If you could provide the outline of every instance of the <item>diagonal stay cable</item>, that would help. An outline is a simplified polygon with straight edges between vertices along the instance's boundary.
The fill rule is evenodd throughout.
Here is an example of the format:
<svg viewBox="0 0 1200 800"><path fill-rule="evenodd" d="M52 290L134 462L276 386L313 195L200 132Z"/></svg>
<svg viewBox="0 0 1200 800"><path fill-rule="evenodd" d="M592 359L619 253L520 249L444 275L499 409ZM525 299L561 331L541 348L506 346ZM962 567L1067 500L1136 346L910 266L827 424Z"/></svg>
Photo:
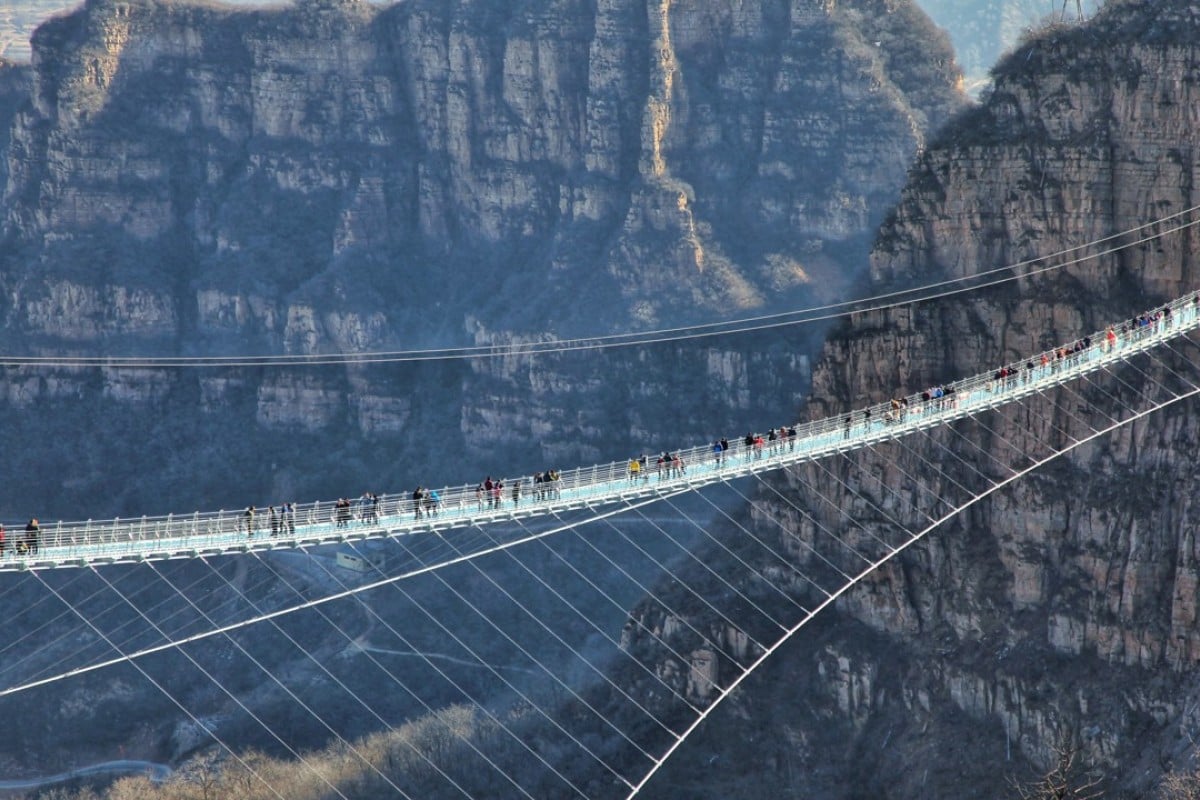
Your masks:
<svg viewBox="0 0 1200 800"><path fill-rule="evenodd" d="M57 657L53 663L27 676L26 680L39 677L57 670L61 672L63 664L102 642L98 639L75 647L70 653ZM39 643L37 651L22 658L17 663L22 663L37 652L44 652L58 642L76 636L79 628L72 628L49 642ZM138 617L132 617L108 631L108 636L114 639L119 632L138 623ZM85 603L105 592L106 587L101 585L84 598L75 601L76 605ZM92 615L97 618L114 610L121 605L121 600L115 600L109 605ZM129 595L132 599L153 588L153 584L147 582L140 588ZM172 598L167 597L150 605L147 611L151 612L165 605ZM171 641L187 628L187 623L174 630L164 640ZM139 637L134 633L118 643L123 653L126 645ZM187 609L180 607L166 616L162 621L166 622L183 613ZM1 670L0 674L10 671L17 665L9 663ZM190 591L204 579L204 575L187 587ZM87 570L80 570L79 575L84 576L89 574ZM181 565L176 572L185 570L187 565ZM136 582L136 576L129 579ZM260 582L255 588L262 587ZM128 575L134 576L132 570ZM55 620L61 618L61 613Z"/></svg>
<svg viewBox="0 0 1200 800"><path fill-rule="evenodd" d="M590 661L575 647L563 639L561 635L530 610L527 605L515 597L489 574L472 561L470 563L476 571L531 619L603 681L608 682L612 688L653 722L669 733L671 729L663 723L619 685ZM618 734L636 748L645 751L637 743L632 741L623 730L613 724L590 702L580 696L534 657L529 658L545 670L560 685L570 693L585 707L608 725L614 728ZM580 618L588 622L598 631L603 630L589 620L585 614L534 571L525 566L512 551L505 551L509 558L518 564L541 585L567 606ZM524 653L524 646L514 643ZM517 520L521 527L525 527L522 521Z"/></svg>
<svg viewBox="0 0 1200 800"><path fill-rule="evenodd" d="M620 727L615 725L588 701L560 678L537 657L498 624L474 602L455 589L447 582L435 574L437 578L469 608L487 622L489 626L533 663L555 683L571 695L583 707L588 709L594 716L615 733L637 749L642 750ZM566 643L524 604L505 589L490 575L478 566L475 560L465 562L519 608L522 612L554 637L583 661L588 663L576 650ZM653 715L648 715L652 719L657 722ZM649 753L642 753L650 758Z"/></svg>
<svg viewBox="0 0 1200 800"><path fill-rule="evenodd" d="M804 483L807 489L839 514L885 549L891 549L895 546L881 538L854 518L846 506L825 494L812 483ZM866 562L870 563L873 559L867 557L819 521L810 509L807 513L814 523L820 525L831 537L836 539ZM774 494L783 502L799 513L804 513L792 498L782 493L773 483L760 481L761 484ZM829 467L819 461L807 462L812 463L827 471L840 484L857 497L861 495L835 476ZM798 480L800 464L785 466L784 473L793 476ZM852 469L855 465L851 453L841 452L836 454ZM868 444L861 450L853 452L865 452L880 458L876 445ZM902 437L888 441L889 443L900 441Z"/></svg>
<svg viewBox="0 0 1200 800"><path fill-rule="evenodd" d="M688 615L683 614L666 603L641 581L629 573L625 566L616 562L606 553L594 545L588 538L575 531L576 539L597 555L615 571L620 574L633 585L638 587L644 596L651 598L668 613L677 619L696 636L701 639L706 639L705 634L693 626L688 619ZM610 520L605 520L606 524L618 535L623 535L617 526ZM700 599L698 595L692 588L682 584L680 585L693 597ZM687 661L684 657L668 645L668 650L683 661ZM658 565L660 569L670 573L664 566ZM627 537L623 537L628 543L632 544ZM655 636L656 640L661 641L661 637ZM640 622L639 627L646 628Z"/></svg>
<svg viewBox="0 0 1200 800"><path fill-rule="evenodd" d="M598 624L537 573L514 555L513 551L505 551L514 562L564 604L569 606L599 635L610 643L618 651L622 650L620 642L613 638L610 633ZM538 540L544 550L570 571L574 576L607 601L613 609L622 614L628 614L628 607L619 602L589 576L543 540ZM678 701L698 711L684 695L679 694L671 684L663 680L661 675L650 669L638 659L630 657L630 663L645 672L647 676L656 682L667 692L674 695ZM636 624L641 628L644 634L654 639L657 644L682 661L683 657L672 646L640 620L635 620ZM522 528L526 527L523 520L516 520Z"/></svg>
<svg viewBox="0 0 1200 800"><path fill-rule="evenodd" d="M697 591L689 585L678 578L670 568L669 568L660 560L648 552L643 546L633 539L629 537L627 533L616 526L609 522L609 525L617 535L637 551L650 562L654 564L664 574L670 574L678 581L680 586L686 589L689 594L699 602L732 627L736 627L726 614L716 607L709 598L705 597L703 593ZM696 558L694 553L688 551L680 546L656 523L643 516L643 520L652 526L669 541L686 554L691 559L703 565L701 560ZM710 638L690 625L687 626L703 640L709 641ZM732 655L727 652L718 644L713 645L727 658L732 659ZM669 608L652 592L647 592L648 596L652 597L666 608ZM724 582L724 579L719 575L715 577ZM680 620L683 621L685 615L679 615ZM591 545L585 541L585 544ZM778 626L778 622L774 623Z"/></svg>
<svg viewBox="0 0 1200 800"><path fill-rule="evenodd" d="M673 501L667 500L668 505L679 515L705 534L713 543L735 561L745 567L747 571L772 588L785 602L800 607L801 611L807 611L792 596L778 587L763 574L761 570L746 562L746 560L717 537L708 532L705 526L695 520ZM783 556L755 537L751 536L761 547L765 549L778 559L784 561ZM768 614L747 598L744 598L765 618L770 619L781 627L787 628L781 625ZM705 496L705 500L715 508L719 507ZM744 531L744 527L738 523L739 527ZM703 491L696 494L703 495Z"/></svg>
<svg viewBox="0 0 1200 800"><path fill-rule="evenodd" d="M366 615L383 626L402 643L425 662L427 666L450 684L466 699L474 703L469 693L433 662L429 656L414 645L356 592L347 598L357 602ZM360 647L359 651L367 657L375 667L385 674L419 704L429 715L436 715L437 710L417 692L377 659L370 650ZM450 734L467 746L498 774L505 779L523 796L530 800L535 799L476 745L472 739L451 728ZM353 646L358 646L358 642L347 634L344 629L326 614L323 606L314 606L312 610L316 613L332 628L338 632ZM278 577L280 581L298 597L303 597L303 593L287 577L263 560L264 565ZM315 560L327 577L345 589L349 588L343 580L319 560ZM484 708L480 710L499 726L504 727L502 722ZM430 761L422 751L416 750L423 760ZM517 743L528 749L528 745L522 741ZM442 774L440 766L434 766L437 771Z"/></svg>
<svg viewBox="0 0 1200 800"><path fill-rule="evenodd" d="M603 768L625 785L630 785L628 781L609 764L597 756L568 731L551 715L530 699L528 695L503 675L502 671L490 663L439 618L418 601L397 581L386 580L381 585L390 587L399 593L431 622L468 654L477 663L540 715L552 726L574 742ZM526 750L549 771L565 784L573 793L583 798L587 798L587 794L535 749L526 746ZM513 739L520 742L520 737L515 734L468 692L455 684L476 706L484 710ZM466 602L464 598L443 578L438 570L431 570L427 573L444 587ZM492 620L481 614L490 625ZM472 560L463 558L462 563ZM372 567L379 573L379 567Z"/></svg>
<svg viewBox="0 0 1200 800"><path fill-rule="evenodd" d="M808 574L793 562L788 560L786 554L780 552L759 537L739 519L731 514L702 493L697 493L712 506L715 511L747 538L752 540L775 561L776 567L784 569L812 587L818 592L827 596L829 592L824 589L820 582ZM820 559L825 561L831 568L836 569L823 555L809 544L802 541L800 543ZM808 609L793 598L780 588L778 591L786 596L804 612L808 614ZM820 522L814 519L803 509L795 508L802 517L811 520L815 526L820 526ZM721 482L727 490L734 491L727 479ZM741 498L745 498L744 494L735 492Z"/></svg>
<svg viewBox="0 0 1200 800"><path fill-rule="evenodd" d="M201 730L205 731L210 736L242 767L279 800L287 800L248 763L239 756L229 745L167 689L164 685L147 672L140 663L130 661L131 666L178 708ZM55 595L64 605L79 613L53 586L51 586L40 574L35 572L36 577L48 591ZM104 632L93 624L80 613L80 617L100 638L106 638ZM120 652L118 646L109 642L115 651Z"/></svg>
<svg viewBox="0 0 1200 800"><path fill-rule="evenodd" d="M770 613L763 609L721 574L705 559L698 556L692 549L681 546L658 522L647 517L643 511L638 511L639 515L644 522L655 529L667 540L673 544L690 560L698 565L745 602L755 609L760 615L780 629L788 627L772 617ZM711 541L717 542L716 538L702 526L683 513L671 500L666 501L678 513L685 517L692 525ZM753 569L739 557L734 556L736 560L748 569ZM721 617L732 624L724 612L718 612ZM668 572L682 584L683 582L678 575Z"/></svg>
<svg viewBox="0 0 1200 800"><path fill-rule="evenodd" d="M415 600L399 583L389 582L389 586L403 595L406 600L414 605L431 622L510 691L580 749L617 780L629 786L629 781L612 765L581 741L550 713L536 702L524 691L481 655L450 626L446 625L441 619ZM440 571L431 571L429 575L508 641L519 649L545 672L553 677L552 673L524 650L483 611L442 576ZM538 759L577 794L586 798L586 794L572 781L546 760ZM464 563L474 565L472 559L464 559ZM608 721L600 716L600 720Z"/></svg>
<svg viewBox="0 0 1200 800"><path fill-rule="evenodd" d="M273 618L270 623L276 631L285 637L348 695L361 705L382 725L390 731L395 731L394 727L374 710L372 706L283 629ZM451 785L465 796L470 798L470 794L423 751L406 738L402 741L412 752L446 780ZM255 557L266 570L299 596L302 596L298 589L263 558L261 554L255 553ZM325 614L323 608L318 607L312 610L321 617L331 629L344 638L353 646L356 642L345 631L343 626L337 624ZM363 650L364 654L410 696L416 698L415 693L389 670L384 669L369 651ZM224 582L260 615L263 611L237 586L222 575ZM431 714L434 709L418 699Z"/></svg>
<svg viewBox="0 0 1200 800"><path fill-rule="evenodd" d="M224 684L194 658L183 648L179 648L178 652L186 659L218 689L219 689L281 746L291 754L298 762L302 764L314 774L321 783L343 800L349 800L343 792L330 782L326 776L308 761L276 732L272 727L265 722L239 698L232 692L227 689ZM108 582L104 576L99 574L99 570L93 570L103 581ZM147 617L145 621L154 627L155 623ZM125 597L114 587L113 591L123 598ZM134 611L138 610L133 604Z"/></svg>
<svg viewBox="0 0 1200 800"><path fill-rule="evenodd" d="M225 634L225 638L295 702L310 715L346 749L387 783L397 793L408 800L412 798L398 786L314 709L299 696L231 634ZM269 624L326 674L366 708L370 711L369 707L343 683L330 673L308 650L303 647L289 634L285 632L275 619L271 619ZM215 574L238 593L252 608L256 608L255 604L214 568L205 557L199 559ZM211 624L216 624L206 612L194 603L188 595L179 595L197 612ZM148 562L151 569L156 570L155 562ZM380 722L390 729L386 722L379 717Z"/></svg>
<svg viewBox="0 0 1200 800"><path fill-rule="evenodd" d="M793 505L794 509L802 514L834 541L836 541L862 562L867 564L874 563L866 555L860 552L850 544L832 532L813 515L802 512L799 508ZM850 579L851 575L810 544L805 542L801 542L811 553L821 560L829 567L846 579ZM729 484L729 488L746 502L748 506L761 513L761 509L751 496ZM817 588L828 594L818 584Z"/></svg>
<svg viewBox="0 0 1200 800"><path fill-rule="evenodd" d="M697 493L731 524L747 537L752 539L775 558L780 566L799 576L801 579L826 596L830 594L818 581L807 574L793 563L788 561L785 555L780 553L759 538L739 520L732 516L729 512L712 501L702 493ZM798 540L803 547L835 571L842 572L827 557L809 543ZM824 526L804 510L794 506L797 512L824 531ZM721 482L745 501L747 496L733 488L730 481L723 478ZM842 573L844 577L850 577Z"/></svg>

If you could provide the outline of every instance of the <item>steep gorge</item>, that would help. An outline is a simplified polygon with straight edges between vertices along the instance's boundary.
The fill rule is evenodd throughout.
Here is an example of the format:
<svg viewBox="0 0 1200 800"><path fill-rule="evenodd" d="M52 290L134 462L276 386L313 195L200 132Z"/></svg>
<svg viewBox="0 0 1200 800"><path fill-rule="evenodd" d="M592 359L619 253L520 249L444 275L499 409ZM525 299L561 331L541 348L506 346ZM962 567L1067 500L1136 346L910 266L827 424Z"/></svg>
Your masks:
<svg viewBox="0 0 1200 800"><path fill-rule="evenodd" d="M0 249L0 324L9 352L33 356L330 354L473 345L610 333L762 313L839 297L862 270L870 233L892 202L927 135L964 103L949 45L911 3L894 0L725 2L417 0L381 8L347 0L305 0L293 7L250 11L158 0L91 0L77 11L48 21L34 36L34 60L10 93ZM628 455L791 420L807 386L817 331L522 359L312 367L160 368L4 367L2 393L0 520L126 516L385 492ZM143 680L124 672L5 702L5 717L22 720L22 739L0 754L7 775L21 775L36 762L55 771L128 744L150 758L173 758L205 742ZM16 609L35 607L46 592L27 580L5 598ZM29 638L29 671L51 668L55 650ZM246 726L214 712L230 741L253 744ZM186 700L204 701L205 683L180 686ZM252 702L276 711L280 700L264 690ZM202 651L219 672L226 650ZM254 580L279 588L256 566Z"/></svg>

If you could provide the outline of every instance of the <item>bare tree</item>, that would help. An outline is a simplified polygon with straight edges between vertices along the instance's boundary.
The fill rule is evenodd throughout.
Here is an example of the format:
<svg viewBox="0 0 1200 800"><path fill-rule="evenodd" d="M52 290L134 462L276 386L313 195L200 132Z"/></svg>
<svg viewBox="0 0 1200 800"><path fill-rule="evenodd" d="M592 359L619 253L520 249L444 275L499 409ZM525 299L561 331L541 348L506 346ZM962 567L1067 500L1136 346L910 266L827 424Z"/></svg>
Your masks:
<svg viewBox="0 0 1200 800"><path fill-rule="evenodd" d="M160 789L144 776L134 776L120 779L110 786L104 796L109 800L154 800L161 797Z"/></svg>
<svg viewBox="0 0 1200 800"><path fill-rule="evenodd" d="M1052 765L1043 775L1029 783L1015 785L1021 800L1092 800L1103 796L1102 778L1098 776L1089 776L1086 769L1079 763L1079 751L1070 741L1064 734L1053 748L1054 756Z"/></svg>

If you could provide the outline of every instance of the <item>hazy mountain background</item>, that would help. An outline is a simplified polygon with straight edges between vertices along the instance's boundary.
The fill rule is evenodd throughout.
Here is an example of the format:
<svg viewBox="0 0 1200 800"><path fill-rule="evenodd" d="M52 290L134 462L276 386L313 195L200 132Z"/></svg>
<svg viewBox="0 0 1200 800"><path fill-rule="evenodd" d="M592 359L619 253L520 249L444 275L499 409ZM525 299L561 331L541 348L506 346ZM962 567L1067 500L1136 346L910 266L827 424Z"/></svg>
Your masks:
<svg viewBox="0 0 1200 800"><path fill-rule="evenodd" d="M919 0L919 4L934 20L949 33L967 84L968 91L976 92L987 83L988 72L1002 54L1009 50L1031 26L1053 17L1063 15L1074 20L1081 6L1086 16L1103 4L1103 0L1056 0Z"/></svg>

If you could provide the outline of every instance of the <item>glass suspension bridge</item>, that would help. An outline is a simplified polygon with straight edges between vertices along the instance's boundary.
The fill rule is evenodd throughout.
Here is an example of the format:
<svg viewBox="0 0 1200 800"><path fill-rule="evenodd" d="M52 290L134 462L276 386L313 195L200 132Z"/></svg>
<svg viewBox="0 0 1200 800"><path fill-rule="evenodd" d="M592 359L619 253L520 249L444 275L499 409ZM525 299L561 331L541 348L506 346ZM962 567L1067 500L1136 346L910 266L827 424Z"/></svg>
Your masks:
<svg viewBox="0 0 1200 800"><path fill-rule="evenodd" d="M845 597L903 551L974 505L1057 458L1200 392L1183 348L1200 325L1200 294L1193 292L1132 319L925 392L778 430L773 437L741 437L673 451L669 460L608 462L565 470L550 481L505 479L498 495L471 483L415 498L405 492L351 507L323 501L248 515L244 509L138 518L47 523L34 530L9 530L1 563L0 597L31 584L64 610L30 631L17 624L0 651L0 700L27 692L62 692L107 668L133 669L156 688L219 754L223 779L244 798L359 797L633 798L727 697L822 610ZM331 748L313 752L213 663L216 652L290 704ZM1048 434L1003 444L1012 452L1006 462L977 444L962 425L994 435L1005 412ZM222 721L238 716L285 758L278 762L242 753ZM336 713L310 694L315 679L339 699ZM191 697L184 674L213 688L204 702ZM378 732L365 736L344 721L347 707ZM1124 410L1117 415L1091 410L1096 393ZM662 509L689 532L681 537L649 510ZM854 460L868 454L889 468L871 471ZM351 571L331 563L330 551L355 559ZM1077 402L1041 409L1065 392ZM436 593L436 605L415 587L422 581ZM694 504L708 504L706 521L697 520ZM418 621L434 638L414 632Z"/></svg>

